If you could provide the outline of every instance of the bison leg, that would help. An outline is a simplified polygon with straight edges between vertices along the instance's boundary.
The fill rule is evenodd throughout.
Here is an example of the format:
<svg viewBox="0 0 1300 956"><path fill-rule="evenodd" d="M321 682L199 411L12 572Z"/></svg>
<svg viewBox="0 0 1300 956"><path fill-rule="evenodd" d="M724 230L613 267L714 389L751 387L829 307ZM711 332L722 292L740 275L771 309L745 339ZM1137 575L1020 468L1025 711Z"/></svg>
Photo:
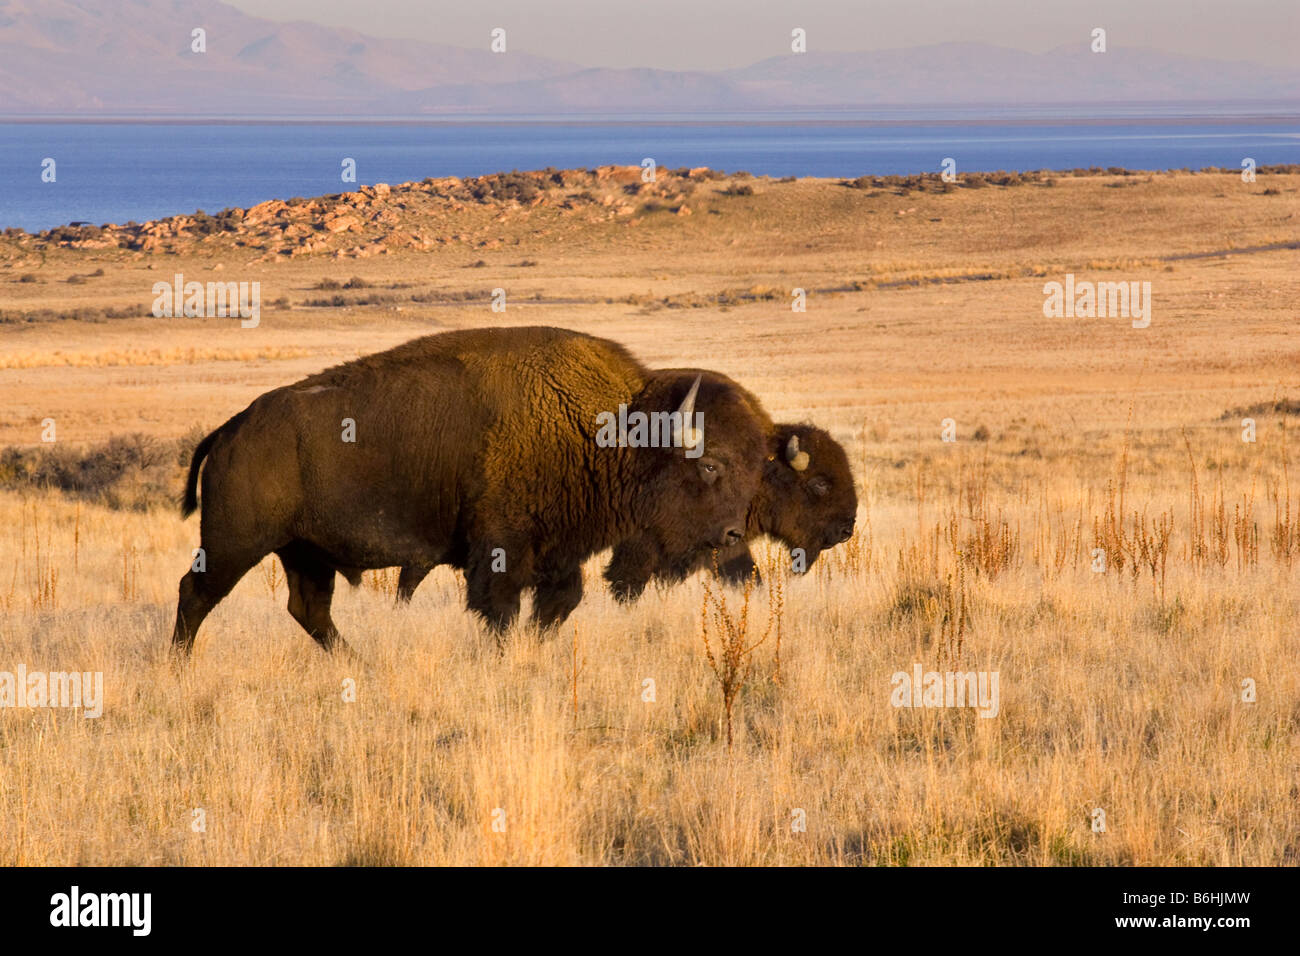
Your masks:
<svg viewBox="0 0 1300 956"><path fill-rule="evenodd" d="M734 586L743 586L753 579L756 584L761 583L761 577L758 573L757 568L746 543L742 543L720 550L718 554L718 573L726 584Z"/></svg>
<svg viewBox="0 0 1300 956"><path fill-rule="evenodd" d="M630 604L638 600L653 576L658 558L658 550L653 543L645 539L627 539L615 547L609 564L603 574L616 600L621 603Z"/></svg>
<svg viewBox="0 0 1300 956"><path fill-rule="evenodd" d="M235 558L215 554L209 551L205 571L190 570L180 579L177 611L172 640L172 648L184 656L190 656L200 626L210 612L233 588L248 570L260 560L262 556Z"/></svg>
<svg viewBox="0 0 1300 956"><path fill-rule="evenodd" d="M561 572L543 575L535 587L532 617L532 622L542 631L559 625L568 617L581 601L583 594L583 580L580 566L575 566Z"/></svg>
<svg viewBox="0 0 1300 956"><path fill-rule="evenodd" d="M433 568L427 566L404 565L401 569L399 577L397 592L397 604L408 604L413 596L414 592Z"/></svg>
<svg viewBox="0 0 1300 956"><path fill-rule="evenodd" d="M334 568L320 560L291 547L277 551L285 569L289 592L288 611L309 635L327 652L351 650L340 635L331 617L330 611L334 586Z"/></svg>
<svg viewBox="0 0 1300 956"><path fill-rule="evenodd" d="M465 571L467 586L467 607L479 615L498 636L512 624L519 615L521 594L524 584L518 578L516 573L493 569L492 557L478 556L469 560Z"/></svg>

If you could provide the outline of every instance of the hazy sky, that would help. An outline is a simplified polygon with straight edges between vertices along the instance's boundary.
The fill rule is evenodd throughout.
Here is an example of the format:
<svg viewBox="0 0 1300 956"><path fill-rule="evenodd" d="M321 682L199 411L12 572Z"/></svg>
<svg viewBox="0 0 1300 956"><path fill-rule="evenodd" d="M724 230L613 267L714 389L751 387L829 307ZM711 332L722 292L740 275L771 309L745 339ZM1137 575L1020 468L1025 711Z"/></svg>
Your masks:
<svg viewBox="0 0 1300 956"><path fill-rule="evenodd" d="M987 42L1037 52L1087 37L1094 26L1106 27L1110 46L1146 46L1172 52L1280 66L1300 64L1300 0L888 0L642 0L343 0L226 0L246 12L276 20L301 19L350 28L378 36L415 38L467 47L486 46L491 28L506 27L510 48L591 66L646 66L674 69L716 69L744 65L788 51L790 29L798 25L808 31L809 49L868 50L964 40Z"/></svg>

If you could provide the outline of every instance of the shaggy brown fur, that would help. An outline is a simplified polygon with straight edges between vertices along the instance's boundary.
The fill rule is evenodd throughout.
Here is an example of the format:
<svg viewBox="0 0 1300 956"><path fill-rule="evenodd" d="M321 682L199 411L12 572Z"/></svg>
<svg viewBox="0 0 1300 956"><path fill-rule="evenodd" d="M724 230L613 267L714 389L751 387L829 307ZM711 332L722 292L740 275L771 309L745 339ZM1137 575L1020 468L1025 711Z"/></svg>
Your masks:
<svg viewBox="0 0 1300 956"><path fill-rule="evenodd" d="M202 504L201 535L205 566L182 577L173 643L188 652L203 619L253 564L272 551L282 559L289 585L291 615L327 650L342 643L330 616L334 571L406 565L427 568L444 562L466 570L469 608L500 630L517 617L522 589L535 589L534 620L544 628L562 621L582 599L580 564L587 556L633 535L652 535L667 562L682 564L743 537L746 511L756 492L767 448L766 426L731 382L701 382L695 407L707 424L702 457L690 458L682 448L598 447L597 416L625 404L634 410L671 412L681 405L695 380L685 375L648 383L646 370L617 343L557 328L462 330L427 337L334 368L265 394L202 441L192 463L183 512ZM195 493L201 467L201 500Z"/></svg>

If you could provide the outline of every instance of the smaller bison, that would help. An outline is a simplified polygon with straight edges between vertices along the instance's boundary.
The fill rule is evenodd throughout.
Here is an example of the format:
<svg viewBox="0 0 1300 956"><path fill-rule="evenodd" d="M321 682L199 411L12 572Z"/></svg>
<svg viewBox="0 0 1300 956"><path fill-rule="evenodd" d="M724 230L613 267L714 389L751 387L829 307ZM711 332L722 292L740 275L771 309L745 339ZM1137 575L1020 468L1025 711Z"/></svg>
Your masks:
<svg viewBox="0 0 1300 956"><path fill-rule="evenodd" d="M758 573L747 542L762 535L774 537L793 550L801 550L805 572L821 553L853 537L858 500L845 449L824 430L807 424L781 424L774 426L775 453L769 455L758 492L747 514L745 541L719 549L716 560L719 574L727 584L742 585ZM687 568L660 560L658 549L646 546L644 538L633 538L616 545L604 576L617 600L628 604L638 599L651 579L672 583L682 580L687 572L713 566L711 555L703 555Z"/></svg>

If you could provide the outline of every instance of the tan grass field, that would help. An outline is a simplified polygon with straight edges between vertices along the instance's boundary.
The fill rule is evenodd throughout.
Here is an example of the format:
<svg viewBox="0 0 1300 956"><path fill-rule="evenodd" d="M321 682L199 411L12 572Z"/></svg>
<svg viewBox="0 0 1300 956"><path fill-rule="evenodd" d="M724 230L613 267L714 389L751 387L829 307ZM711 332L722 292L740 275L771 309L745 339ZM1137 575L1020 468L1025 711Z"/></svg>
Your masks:
<svg viewBox="0 0 1300 956"><path fill-rule="evenodd" d="M858 534L798 577L775 545L765 551L766 582L752 594L730 750L716 661L725 638L703 574L623 609L602 588L603 555L587 565L587 599L553 637L513 630L503 651L464 610L460 577L439 569L404 610L392 608L396 572L370 572L359 590L338 582L334 618L365 664L325 657L286 613L283 574L269 558L205 622L192 665L175 668L167 652L177 587L199 530L164 499L127 509L0 479L0 670L103 671L105 714L0 707L0 864L400 864L1297 865L1300 849L1300 249L1300 176L1141 174L945 192L850 189L829 180L751 180L753 196L722 193L733 180L709 181L687 200L692 213L576 214L552 205L448 212L454 243L352 260L325 255L267 259L226 242L191 243L175 254L40 247L0 238L0 312L135 307L142 317L0 323L0 448L38 449L44 420L55 419L58 446L83 447L136 431L167 440L219 424L262 392L334 363L442 329L548 323L614 338L652 366L701 365L730 374L757 393L777 421L807 420L830 429L848 450L859 484ZM154 281L187 278L262 282L262 322L147 317ZM1044 318L1043 283L1065 277L1151 282L1153 320ZM891 706L891 675L924 669L998 672L999 712ZM312 306L321 280L363 277L379 303ZM506 288L504 315L473 295ZM807 289L807 313L791 312L793 288ZM732 620L746 602L724 591Z"/></svg>

